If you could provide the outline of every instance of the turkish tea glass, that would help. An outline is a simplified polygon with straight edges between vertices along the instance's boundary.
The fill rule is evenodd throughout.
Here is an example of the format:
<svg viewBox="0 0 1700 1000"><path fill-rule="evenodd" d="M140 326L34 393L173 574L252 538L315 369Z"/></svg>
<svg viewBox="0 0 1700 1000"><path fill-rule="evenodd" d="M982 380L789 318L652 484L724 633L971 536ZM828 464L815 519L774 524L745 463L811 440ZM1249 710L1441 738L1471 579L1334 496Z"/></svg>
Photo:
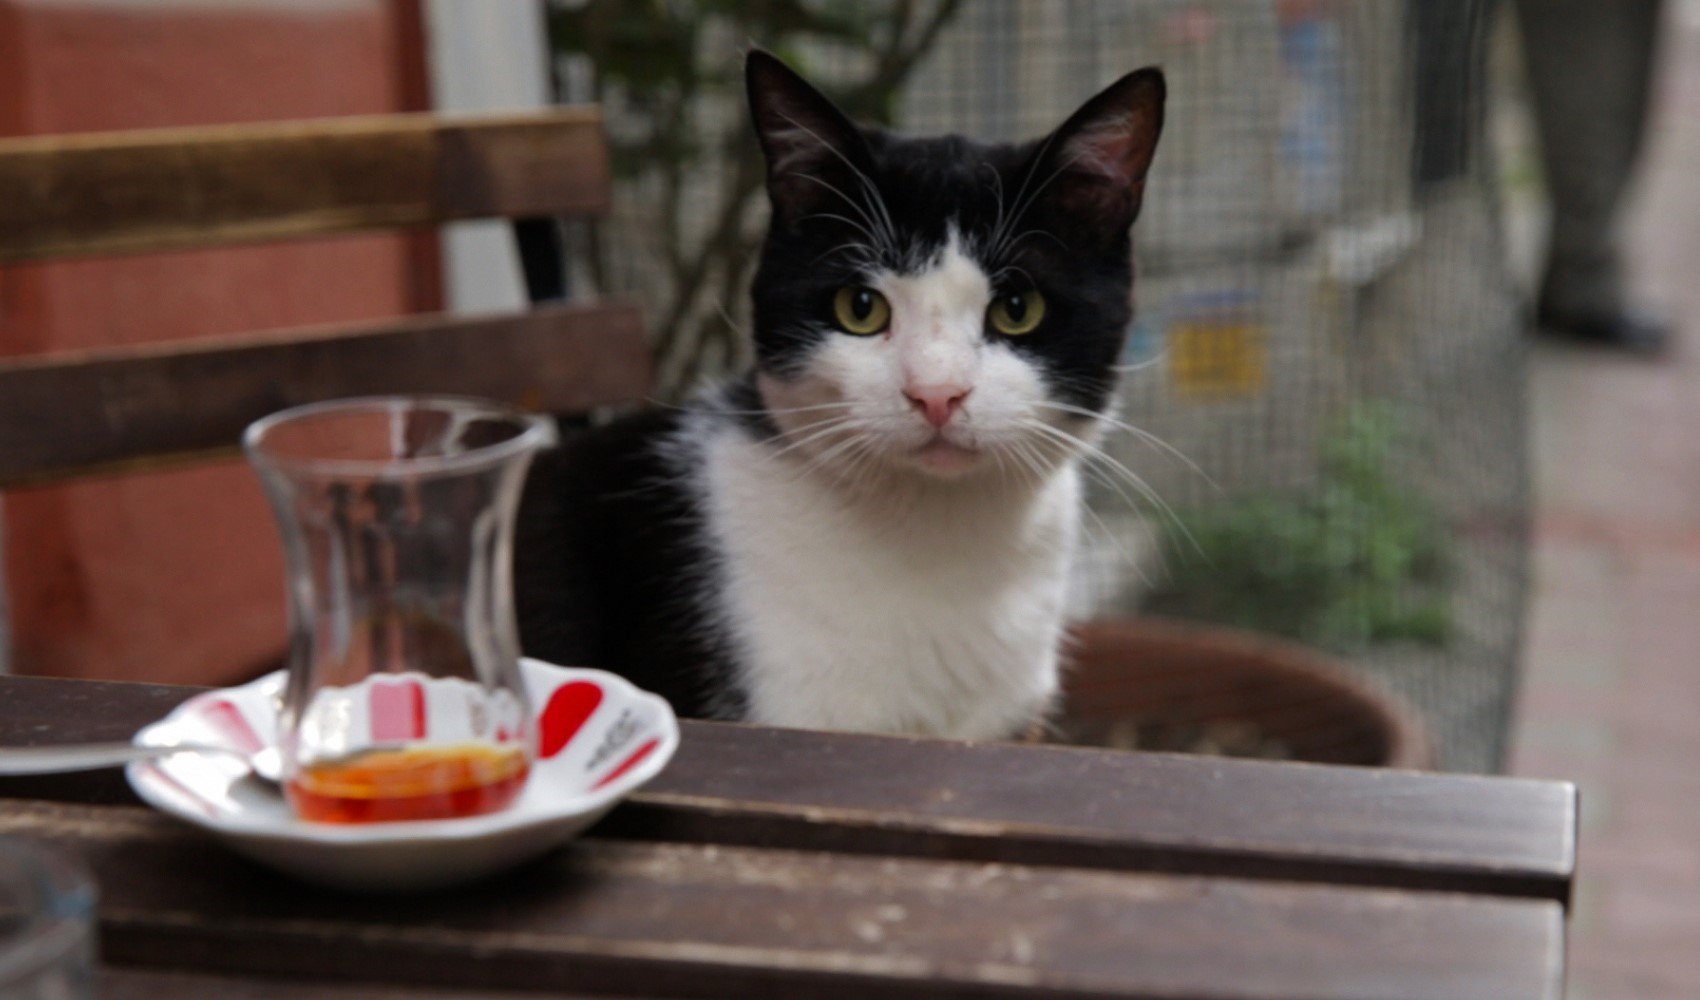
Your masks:
<svg viewBox="0 0 1700 1000"><path fill-rule="evenodd" d="M9 1000L81 1000L94 997L93 980L96 948L94 935L96 892L87 872L63 854L39 845L15 839L0 839L0 996Z"/></svg>
<svg viewBox="0 0 1700 1000"><path fill-rule="evenodd" d="M249 426L244 442L279 522L287 563L290 617L289 673L280 718L285 790L297 814L306 820L339 823L448 818L493 812L510 804L522 788L534 755L534 737L520 670L511 577L513 527L525 474L534 454L557 441L553 421L476 400L377 396L286 409Z"/></svg>

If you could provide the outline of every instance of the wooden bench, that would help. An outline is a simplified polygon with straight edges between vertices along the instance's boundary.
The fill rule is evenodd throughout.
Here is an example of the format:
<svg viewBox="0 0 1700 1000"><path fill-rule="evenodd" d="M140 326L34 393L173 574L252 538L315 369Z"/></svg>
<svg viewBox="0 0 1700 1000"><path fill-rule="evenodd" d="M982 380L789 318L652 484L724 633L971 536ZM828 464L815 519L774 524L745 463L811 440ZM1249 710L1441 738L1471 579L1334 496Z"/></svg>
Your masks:
<svg viewBox="0 0 1700 1000"><path fill-rule="evenodd" d="M268 241L493 217L516 219L533 301L558 299L564 286L554 219L605 213L611 195L608 153L600 115L594 108L570 108L538 114L455 119L426 114L0 140L0 264ZM638 310L628 304L548 305L521 314L481 318L421 317L367 324L290 330L0 361L0 489L232 454L247 423L284 407L338 397L402 392L477 395L544 412L574 412L641 399L650 387L650 360Z"/></svg>

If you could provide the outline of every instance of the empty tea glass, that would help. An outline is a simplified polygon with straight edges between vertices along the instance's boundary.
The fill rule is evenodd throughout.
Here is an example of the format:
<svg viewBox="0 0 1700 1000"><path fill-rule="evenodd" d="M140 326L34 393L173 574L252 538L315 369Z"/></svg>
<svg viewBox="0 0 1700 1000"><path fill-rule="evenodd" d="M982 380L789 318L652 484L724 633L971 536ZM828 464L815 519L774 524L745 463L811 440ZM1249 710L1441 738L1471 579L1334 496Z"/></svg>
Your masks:
<svg viewBox="0 0 1700 1000"><path fill-rule="evenodd" d="M280 716L285 789L298 815L310 820L336 822L437 819L491 812L508 805L522 788L533 754L533 733L519 669L511 584L512 532L523 481L532 456L557 440L552 421L472 399L374 397L303 406L267 417L248 428L244 443L277 516L287 559L290 617L289 674Z"/></svg>
<svg viewBox="0 0 1700 1000"><path fill-rule="evenodd" d="M39 845L9 838L0 840L0 996L9 1000L75 1000L92 997L95 951L94 933L96 892L87 872L66 856Z"/></svg>

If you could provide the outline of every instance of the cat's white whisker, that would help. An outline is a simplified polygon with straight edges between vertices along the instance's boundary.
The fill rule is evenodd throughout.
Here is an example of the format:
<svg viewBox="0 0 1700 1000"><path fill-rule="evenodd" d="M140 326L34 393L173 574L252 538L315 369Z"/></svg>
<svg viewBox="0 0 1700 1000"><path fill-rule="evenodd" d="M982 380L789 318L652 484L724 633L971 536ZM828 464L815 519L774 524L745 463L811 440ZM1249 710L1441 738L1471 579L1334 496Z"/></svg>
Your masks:
<svg viewBox="0 0 1700 1000"><path fill-rule="evenodd" d="M1148 584L1151 582L1144 570L1128 552L1119 535L1111 530L1099 514L1083 499L1080 506L1081 511L1095 523L1102 536L1115 551L1118 564L1133 564L1142 581ZM1034 458L1034 475L1042 477L1047 473L1038 465L1044 460ZM1059 453L1063 446L1054 442L1049 442L1058 448ZM1059 454L1055 459L1059 461L1063 455ZM1110 489L1115 489L1114 484L1109 484Z"/></svg>
<svg viewBox="0 0 1700 1000"><path fill-rule="evenodd" d="M839 401L805 406L783 407L772 407L756 410L721 410L727 413L775 415L818 411L850 409L854 407L854 403L847 401Z"/></svg>
<svg viewBox="0 0 1700 1000"><path fill-rule="evenodd" d="M1048 231L1039 229L1030 229L1008 240L1004 252L1012 253L1019 249L1022 241L1033 236L1042 236L1050 239L1058 245L1066 253L1069 249L1068 245L1057 235Z"/></svg>
<svg viewBox="0 0 1700 1000"><path fill-rule="evenodd" d="M1000 442L987 447L987 452L993 462L996 473L1000 481L1007 483L1015 480L1022 470L1015 464L1016 460L1013 452L1006 443Z"/></svg>
<svg viewBox="0 0 1700 1000"><path fill-rule="evenodd" d="M1069 168L1067 163L1054 171L1029 194L1023 195L1039 164L1044 161L1046 152L1049 148L1051 138L1047 138L1045 146L1033 158L1021 189L1017 196L1017 204L1012 210L1006 230L1000 234L993 253L994 260L1007 249L1010 238L1010 232L1021 223L1028 211L1047 187L1059 176Z"/></svg>
<svg viewBox="0 0 1700 1000"><path fill-rule="evenodd" d="M983 165L991 174L995 190L994 195L997 212L992 230L993 238L1003 229L1005 210L1003 187L1001 175L995 166L989 163Z"/></svg>
<svg viewBox="0 0 1700 1000"><path fill-rule="evenodd" d="M800 171L789 171L792 175L824 187L836 195L862 218L862 224L841 215L826 213L817 213L805 218L827 218L842 221L856 229L873 245L877 253L882 250L894 260L897 254L895 226L879 192L859 169L834 146L822 139L811 130L793 121L795 127L812 137L841 160L858 178L871 196L865 202L854 199L835 185L813 175Z"/></svg>
<svg viewBox="0 0 1700 1000"><path fill-rule="evenodd" d="M877 251L863 242L851 241L836 246L815 257L810 264L817 264L829 257L847 251L859 251L859 256L852 261L865 269L871 269L877 264L878 258Z"/></svg>
<svg viewBox="0 0 1700 1000"><path fill-rule="evenodd" d="M1018 189L1015 198L1015 203L1020 204L1039 164L1045 157L1055 139L1055 133L1048 135L1029 161L1028 168ZM993 249L989 259L995 259L1001 247L1003 236L1008 226L1013 226L1024 210L1018 211L1013 206L1007 220L1002 214L1001 198L999 224L995 227L990 240Z"/></svg>
<svg viewBox="0 0 1700 1000"><path fill-rule="evenodd" d="M1100 421L1110 427L1130 433L1156 450L1164 452L1179 461L1219 493L1224 492L1217 482L1190 458L1154 433L1122 420L1110 413L1094 411L1083 407L1051 401L1036 401L1035 406Z"/></svg>
<svg viewBox="0 0 1700 1000"><path fill-rule="evenodd" d="M1110 370L1119 373L1127 373L1144 371L1160 364L1167 360L1170 351L1166 348L1151 357L1140 362L1124 365L1111 366Z"/></svg>
<svg viewBox="0 0 1700 1000"><path fill-rule="evenodd" d="M1135 555L1130 554L1124 542L1123 536L1112 530L1102 517L1090 504L1083 501L1080 508L1088 519L1095 525L1104 544L1114 550L1117 565L1132 566L1142 583L1150 586L1153 582Z"/></svg>
<svg viewBox="0 0 1700 1000"><path fill-rule="evenodd" d="M826 141L812 130L791 118L782 115L791 125L809 135L841 161L861 183L870 196L870 204L883 216L885 233L894 245L896 238L896 228L883 197L871 179L834 145Z"/></svg>
<svg viewBox="0 0 1700 1000"><path fill-rule="evenodd" d="M835 443L813 456L811 460L798 470L794 478L800 478L822 470L829 470L833 464L842 458L849 460L845 455L854 456L858 449L868 444L866 437L852 434L843 441Z"/></svg>
<svg viewBox="0 0 1700 1000"><path fill-rule="evenodd" d="M1078 448L1089 470L1092 462L1099 462L1101 471L1113 473L1131 486L1161 514L1171 522L1201 557L1207 557L1205 551L1172 507L1141 477L1096 445L1066 431L1040 420L1030 420L1025 426L1060 441L1065 441ZM1131 506L1137 507L1133 500L1110 479L1106 478L1106 482Z"/></svg>
<svg viewBox="0 0 1700 1000"><path fill-rule="evenodd" d="M781 457L822 439L843 432L848 432L851 439L866 435L868 429L866 423L854 413L846 416L828 418L805 425L797 430L810 432L799 438L793 438L794 432L782 432L783 437L792 438L786 445L773 452L774 457ZM813 457L818 457L822 453L817 451ZM827 447L837 447L836 444Z"/></svg>
<svg viewBox="0 0 1700 1000"><path fill-rule="evenodd" d="M715 412L731 416L762 416L785 415L797 413L850 409L856 404L846 401L790 407L766 407L759 409L737 409L721 406L715 406ZM672 410L684 413L695 412L697 408L693 406L668 402L661 400L648 400L647 404L659 408Z"/></svg>
<svg viewBox="0 0 1700 1000"><path fill-rule="evenodd" d="M785 445L771 452L771 458L780 458L833 434L854 426L856 422L855 417L846 417L832 418L807 424L797 430L784 434L786 441ZM799 431L806 431L800 437L795 436Z"/></svg>
<svg viewBox="0 0 1700 1000"><path fill-rule="evenodd" d="M1017 441L1013 443L1015 447L1015 453L1034 483L1042 482L1048 474L1045 461L1031 446L1024 442Z"/></svg>
<svg viewBox="0 0 1700 1000"><path fill-rule="evenodd" d="M994 287L1006 273L1019 273L1030 286L1036 284L1025 269L1013 264L1005 264L990 276Z"/></svg>
<svg viewBox="0 0 1700 1000"><path fill-rule="evenodd" d="M840 213L830 212L817 212L803 217L800 221L808 221L821 219L840 222L854 230L871 248L877 257L880 253L889 254L896 253L892 238L879 231L876 223L867 217L862 207L854 203L849 203L868 220L865 224ZM837 192L836 188L805 174L805 179L815 180Z"/></svg>
<svg viewBox="0 0 1700 1000"><path fill-rule="evenodd" d="M1201 546L1184 521L1166 501L1140 477L1130 471L1120 462L1100 451L1094 449L1084 454L1088 463L1097 461L1107 480L1111 473L1123 477L1165 518L1171 523L1197 555L1204 559L1209 560L1208 554Z"/></svg>
<svg viewBox="0 0 1700 1000"><path fill-rule="evenodd" d="M852 495L859 495L863 488L875 484L880 465L880 451L873 439L864 439L864 446L854 457L855 464L852 468L848 488Z"/></svg>

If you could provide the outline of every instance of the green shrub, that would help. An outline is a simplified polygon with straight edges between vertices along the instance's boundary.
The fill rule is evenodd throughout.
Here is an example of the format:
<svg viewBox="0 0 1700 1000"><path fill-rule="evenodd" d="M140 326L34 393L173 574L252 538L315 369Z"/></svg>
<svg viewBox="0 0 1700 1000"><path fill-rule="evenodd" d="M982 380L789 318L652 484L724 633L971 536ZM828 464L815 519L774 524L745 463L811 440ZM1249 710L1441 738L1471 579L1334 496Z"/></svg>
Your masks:
<svg viewBox="0 0 1700 1000"><path fill-rule="evenodd" d="M1149 610L1285 635L1324 648L1348 650L1371 644L1406 641L1432 645L1447 643L1453 627L1447 582L1446 526L1424 497L1392 477L1387 462L1404 438L1396 409L1384 403L1356 406L1321 443L1321 483L1304 495L1259 495L1181 511L1163 534L1170 574L1146 603Z"/></svg>

